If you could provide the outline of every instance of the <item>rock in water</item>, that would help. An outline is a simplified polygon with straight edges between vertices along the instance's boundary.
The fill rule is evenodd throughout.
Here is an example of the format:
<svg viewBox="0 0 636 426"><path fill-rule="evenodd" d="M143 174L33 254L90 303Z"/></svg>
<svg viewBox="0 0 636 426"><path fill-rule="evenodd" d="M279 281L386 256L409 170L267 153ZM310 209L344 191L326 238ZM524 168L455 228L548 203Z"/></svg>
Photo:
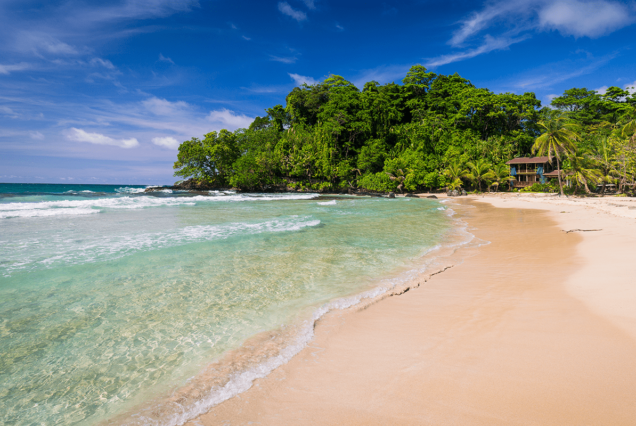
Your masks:
<svg viewBox="0 0 636 426"><path fill-rule="evenodd" d="M426 198L431 199L435 199L439 198L434 195L429 195L431 196L427 196Z"/></svg>
<svg viewBox="0 0 636 426"><path fill-rule="evenodd" d="M389 192L388 197L389 198L395 198L395 194L393 192Z"/></svg>

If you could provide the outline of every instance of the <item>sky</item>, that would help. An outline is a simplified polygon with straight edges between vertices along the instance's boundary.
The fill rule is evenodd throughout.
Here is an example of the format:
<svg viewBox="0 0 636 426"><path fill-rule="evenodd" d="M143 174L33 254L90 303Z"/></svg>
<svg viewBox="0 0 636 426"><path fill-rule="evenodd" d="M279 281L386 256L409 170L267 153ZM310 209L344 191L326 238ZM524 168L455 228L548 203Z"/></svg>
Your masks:
<svg viewBox="0 0 636 426"><path fill-rule="evenodd" d="M636 87L636 3L607 0L495 0L491 1L417 0L392 1L274 0L170 0L66 1L0 0L0 182L151 184L173 184L173 167L179 143L215 130L246 127L268 107L285 103L285 96L296 85L317 83L332 74L341 75L361 88L366 81L400 82L412 64L421 64L440 75L458 73L476 86L499 92L534 92L545 106L552 98L575 86L603 92L609 86Z"/></svg>

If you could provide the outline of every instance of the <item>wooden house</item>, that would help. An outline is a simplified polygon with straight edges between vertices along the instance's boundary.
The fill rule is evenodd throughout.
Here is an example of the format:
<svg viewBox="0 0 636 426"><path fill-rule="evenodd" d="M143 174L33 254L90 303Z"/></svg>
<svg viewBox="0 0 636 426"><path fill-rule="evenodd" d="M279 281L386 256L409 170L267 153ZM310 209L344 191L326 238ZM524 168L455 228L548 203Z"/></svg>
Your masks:
<svg viewBox="0 0 636 426"><path fill-rule="evenodd" d="M514 188L521 188L530 186L536 183L546 183L552 175L557 176L557 172L553 169L552 165L547 156L544 157L516 158L507 162L510 167L510 175L515 177L515 180L513 184Z"/></svg>

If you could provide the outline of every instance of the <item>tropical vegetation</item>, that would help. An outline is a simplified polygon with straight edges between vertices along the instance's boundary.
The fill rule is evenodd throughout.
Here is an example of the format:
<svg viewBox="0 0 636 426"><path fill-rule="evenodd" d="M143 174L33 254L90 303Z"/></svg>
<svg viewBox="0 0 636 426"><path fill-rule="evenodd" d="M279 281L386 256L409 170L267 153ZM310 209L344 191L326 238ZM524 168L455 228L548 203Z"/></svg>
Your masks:
<svg viewBox="0 0 636 426"><path fill-rule="evenodd" d="M276 105L266 110L266 115L256 118L247 129L206 133L203 139L193 138L180 144L174 176L212 187L233 187L243 190L261 191L287 189L318 191L350 191L407 192L465 188L479 191L509 189L512 177L506 162L517 156L544 155L554 159L559 170L558 182L561 195L567 190L590 192L600 186L603 193L608 185L616 185L621 193L633 186L636 164L636 94L613 86L602 93L591 90L574 88L552 99L550 106L543 106L533 93L497 93L478 87L458 75L439 75L415 64L399 84L368 82L360 89L340 76L332 75L320 83L295 87L286 97L285 105ZM570 189L563 189L566 178L574 186ZM554 185L539 185L535 188L554 188Z"/></svg>

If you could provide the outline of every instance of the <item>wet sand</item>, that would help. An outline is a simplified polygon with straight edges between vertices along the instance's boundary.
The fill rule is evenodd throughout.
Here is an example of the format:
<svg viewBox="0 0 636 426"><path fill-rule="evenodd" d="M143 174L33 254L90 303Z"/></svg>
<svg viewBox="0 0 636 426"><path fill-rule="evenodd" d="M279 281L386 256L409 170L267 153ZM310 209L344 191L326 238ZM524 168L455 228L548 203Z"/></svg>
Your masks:
<svg viewBox="0 0 636 426"><path fill-rule="evenodd" d="M636 423L636 336L631 329L636 309L630 309L630 297L636 293L628 280L636 275L635 261L624 262L633 250L636 234L632 219L618 218L574 205L569 215L555 212L563 206L545 210L536 202L531 209L519 207L520 201L497 199L492 203L508 203L509 208L496 208L487 203L470 201L457 208L478 238L492 242L486 246L463 250L450 261L456 265L403 295L387 298L363 309L330 315L316 325L316 337L305 350L244 393L222 403L189 424L204 425L396 425L632 425ZM562 232L569 229L596 226L600 220L606 231L596 233Z"/></svg>

